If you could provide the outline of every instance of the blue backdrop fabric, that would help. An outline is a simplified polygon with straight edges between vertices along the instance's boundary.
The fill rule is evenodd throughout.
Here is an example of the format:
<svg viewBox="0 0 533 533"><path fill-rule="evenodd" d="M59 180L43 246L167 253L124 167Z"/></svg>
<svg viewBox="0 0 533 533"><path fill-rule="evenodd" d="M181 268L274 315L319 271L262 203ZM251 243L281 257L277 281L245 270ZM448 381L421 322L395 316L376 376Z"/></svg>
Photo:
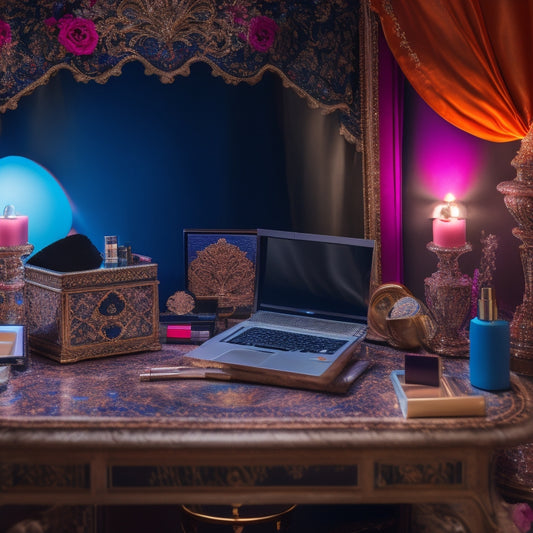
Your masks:
<svg viewBox="0 0 533 533"><path fill-rule="evenodd" d="M5 2L0 14L0 111L15 107L20 97L31 92L61 69L69 69L79 81L97 80L105 83L112 75L118 75L125 64L135 60L141 62L148 72L156 74L165 82L170 82L178 75L187 75L192 64L199 61L209 64L214 73L233 83L244 81L255 84L268 71L277 72L286 84L295 88L313 104L329 111L339 110L344 134L353 142L360 140L359 39L359 0L311 1L277 0L37 0L33 2Z"/></svg>
<svg viewBox="0 0 533 533"><path fill-rule="evenodd" d="M73 207L73 230L86 235L101 249L105 235L118 235L119 244L131 243L134 251L151 256L159 265L161 308L170 294L184 287L182 232L184 228L234 229L291 228L280 101L281 83L296 90L313 107L338 114L340 130L350 142L360 143L359 40L359 0L314 1L232 0L38 0L34 2L5 2L0 15L0 113L0 156L22 155L46 167L65 188Z"/></svg>
<svg viewBox="0 0 533 533"><path fill-rule="evenodd" d="M76 83L69 72L63 71L20 102L19 108L0 117L0 157L18 155L30 158L47 168L64 187L73 207L73 230L88 236L98 249L104 251L104 235L118 235L119 244L131 243L134 252L150 256L159 266L160 306L163 310L167 299L174 291L184 289L183 229L255 229L262 226L289 230L291 223L285 168L283 136L279 108L280 83L276 76L267 75L261 84L230 86L213 77L205 64L194 65L190 76L168 86L152 76L147 77L137 62L125 67L123 76L111 79L106 85Z"/></svg>

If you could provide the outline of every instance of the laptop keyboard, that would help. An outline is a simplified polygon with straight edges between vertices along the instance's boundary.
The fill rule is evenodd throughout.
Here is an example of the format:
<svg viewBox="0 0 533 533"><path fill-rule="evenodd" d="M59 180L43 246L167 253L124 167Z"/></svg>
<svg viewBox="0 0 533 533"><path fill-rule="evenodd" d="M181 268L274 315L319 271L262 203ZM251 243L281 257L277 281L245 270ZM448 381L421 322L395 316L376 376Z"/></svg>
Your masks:
<svg viewBox="0 0 533 533"><path fill-rule="evenodd" d="M325 354L333 354L346 343L346 340L341 340L317 336L284 331L254 327L246 330L227 342L234 344L281 350L286 351L296 351Z"/></svg>

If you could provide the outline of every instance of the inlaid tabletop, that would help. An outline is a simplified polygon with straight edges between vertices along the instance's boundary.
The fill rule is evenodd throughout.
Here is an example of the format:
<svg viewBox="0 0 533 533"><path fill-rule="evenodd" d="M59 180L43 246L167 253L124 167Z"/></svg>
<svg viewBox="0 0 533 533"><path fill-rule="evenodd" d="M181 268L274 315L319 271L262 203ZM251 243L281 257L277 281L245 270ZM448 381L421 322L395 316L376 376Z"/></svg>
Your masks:
<svg viewBox="0 0 533 533"><path fill-rule="evenodd" d="M165 345L161 351L126 355L83 361L66 365L35 355L30 355L27 367L21 371L13 369L7 386L0 394L0 443L13 443L16 435L27 429L40 430L39 438L61 430L105 431L105 439L115 441L124 439L128 431L145 431L147 440L164 434L191 438L194 431L206 432L236 430L251 432L262 430L296 431L303 430L309 441L312 430L340 436L347 442L376 438L376 432L393 432L395 441L438 438L455 443L472 438L472 431L479 433L479 445L496 446L522 442L533 435L531 381L524 378L512 377L512 390L500 393L478 392L486 397L487 413L485 417L405 419L402 415L390 378L390 372L403 368L403 353L390 348L364 343L359 357L371 361L370 368L356 381L347 394L339 395L255 384L202 380L204 379L141 382L139 376L150 367L182 365L191 346ZM468 376L468 359L443 358L443 372L449 376Z"/></svg>

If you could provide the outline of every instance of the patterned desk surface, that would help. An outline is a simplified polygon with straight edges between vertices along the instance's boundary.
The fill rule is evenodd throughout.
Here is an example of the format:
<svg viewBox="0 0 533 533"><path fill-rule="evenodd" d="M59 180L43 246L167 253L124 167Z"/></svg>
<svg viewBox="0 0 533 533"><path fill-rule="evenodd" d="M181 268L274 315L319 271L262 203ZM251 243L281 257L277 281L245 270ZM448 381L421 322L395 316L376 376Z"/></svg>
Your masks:
<svg viewBox="0 0 533 533"><path fill-rule="evenodd" d="M167 345L161 351L119 356L64 365L32 354L25 370L13 370L7 388L0 393L0 444L9 445L38 443L80 445L127 446L198 446L246 444L261 445L288 443L311 447L326 443L357 448L373 443L385 446L415 446L434 442L440 445L459 445L476 439L477 445L494 448L523 443L533 438L533 389L531 380L514 376L512 391L495 394L486 392L487 416L475 418L403 419L389 376L391 371L402 368L404 354L389 348L366 344L361 349L361 358L371 360L371 367L352 387L347 395L342 396L261 385L200 380L141 382L138 375L150 367L179 365L189 346ZM444 373L463 376L468 370L468 360L444 358Z"/></svg>

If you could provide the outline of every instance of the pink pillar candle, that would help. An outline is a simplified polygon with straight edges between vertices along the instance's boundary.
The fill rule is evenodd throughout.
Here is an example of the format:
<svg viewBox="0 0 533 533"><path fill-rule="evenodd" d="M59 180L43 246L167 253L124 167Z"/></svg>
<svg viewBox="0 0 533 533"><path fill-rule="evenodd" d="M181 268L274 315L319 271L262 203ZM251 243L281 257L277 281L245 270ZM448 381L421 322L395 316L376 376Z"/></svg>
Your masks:
<svg viewBox="0 0 533 533"><path fill-rule="evenodd" d="M466 220L458 218L437 218L433 220L433 241L435 245L445 248L452 248L461 247L466 244Z"/></svg>
<svg viewBox="0 0 533 533"><path fill-rule="evenodd" d="M28 242L28 217L23 215L15 215L13 206L6 206L3 216L0 216L0 247L9 247L26 245Z"/></svg>

